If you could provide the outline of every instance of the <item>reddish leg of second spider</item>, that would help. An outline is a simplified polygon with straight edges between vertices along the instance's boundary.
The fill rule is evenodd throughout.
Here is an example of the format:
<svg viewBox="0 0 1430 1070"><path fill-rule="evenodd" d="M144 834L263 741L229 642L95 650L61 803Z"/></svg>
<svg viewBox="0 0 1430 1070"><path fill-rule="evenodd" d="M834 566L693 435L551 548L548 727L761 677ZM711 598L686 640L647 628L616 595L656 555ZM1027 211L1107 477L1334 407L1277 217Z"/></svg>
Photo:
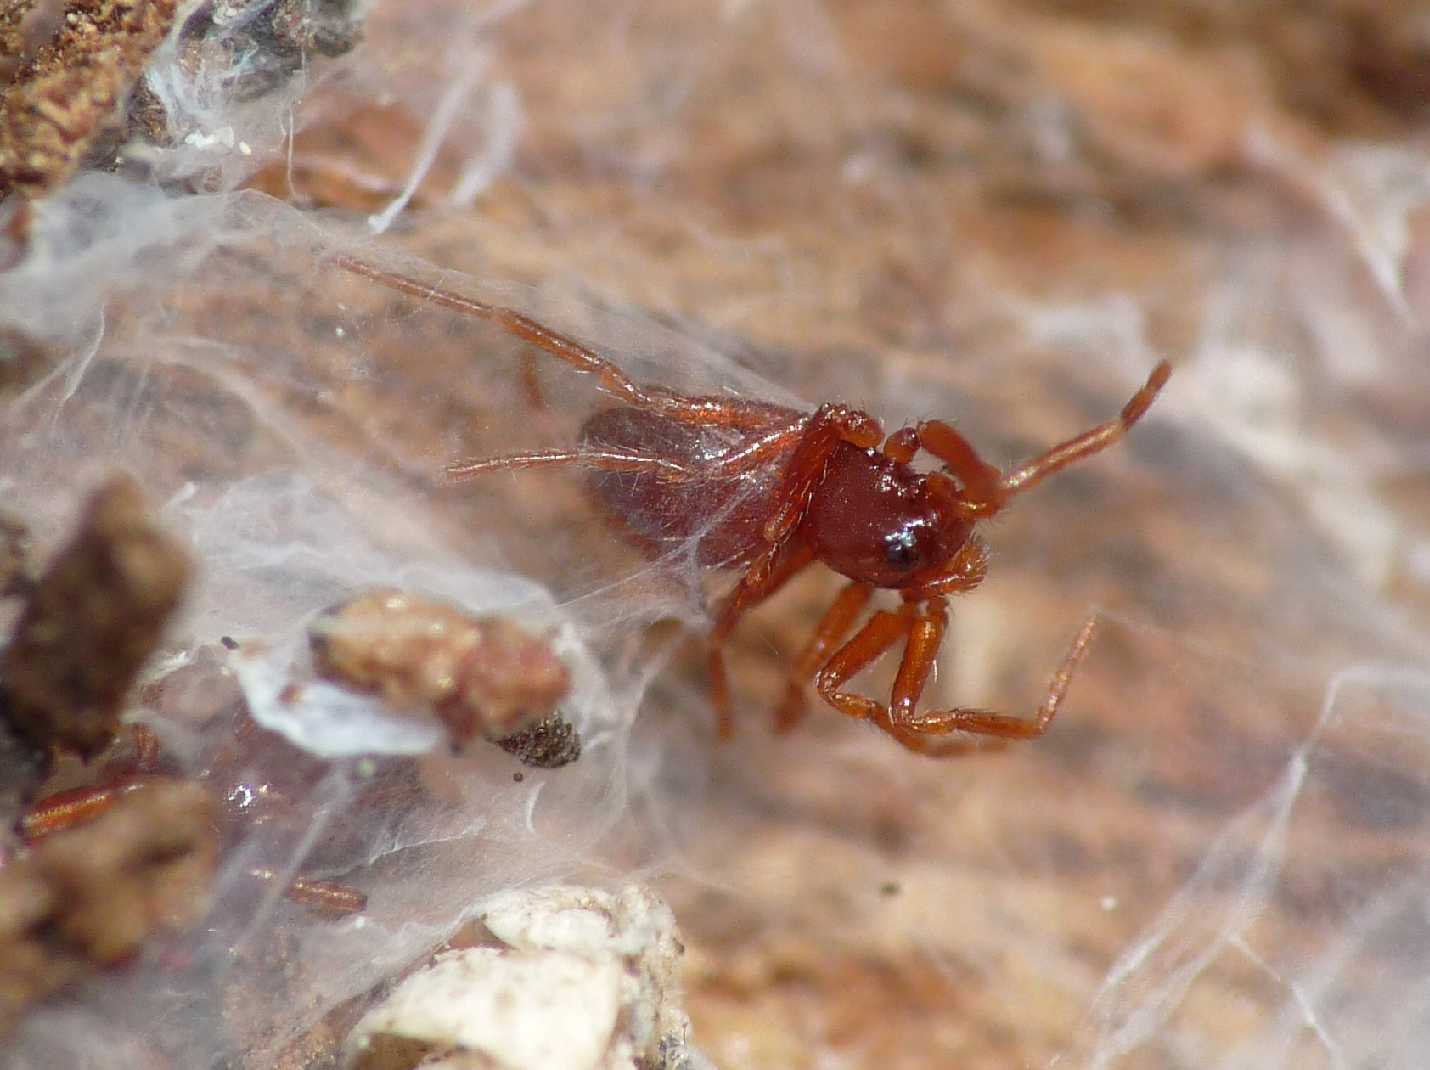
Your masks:
<svg viewBox="0 0 1430 1070"><path fill-rule="evenodd" d="M86 823L108 811L124 796L165 778L159 770L162 759L161 745L156 735L143 724L131 725L134 753L127 769L117 772L102 783L58 792L37 801L23 813L17 826L22 842L30 844ZM362 912L367 907L365 894L342 883L299 876L290 881L284 889L285 898L311 907L333 917L342 917ZM262 881L276 880L275 871L265 868L249 870L249 876Z"/></svg>
<svg viewBox="0 0 1430 1070"><path fill-rule="evenodd" d="M161 748L157 737L146 725L134 724L129 727L133 753L122 769L106 777L103 783L56 792L35 802L27 808L18 821L16 829L26 844L86 823L109 810L124 796L160 779Z"/></svg>

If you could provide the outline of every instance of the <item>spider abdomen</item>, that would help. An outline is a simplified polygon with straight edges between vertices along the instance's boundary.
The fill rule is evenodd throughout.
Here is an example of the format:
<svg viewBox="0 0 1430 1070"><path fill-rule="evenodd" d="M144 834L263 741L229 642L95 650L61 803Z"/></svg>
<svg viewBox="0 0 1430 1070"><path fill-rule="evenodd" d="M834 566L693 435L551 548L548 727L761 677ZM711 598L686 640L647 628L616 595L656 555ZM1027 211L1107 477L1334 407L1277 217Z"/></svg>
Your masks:
<svg viewBox="0 0 1430 1070"><path fill-rule="evenodd" d="M671 482L647 473L617 472L588 469L585 477L591 493L601 507L634 543L656 554L682 551L695 539L698 562L704 566L740 568L766 547L761 532L778 503L776 494L789 453L730 478L712 474L687 482ZM707 468L723 453L739 446L744 437L742 432L691 426L648 411L620 406L596 412L581 429L582 447L621 450L662 457L693 469Z"/></svg>

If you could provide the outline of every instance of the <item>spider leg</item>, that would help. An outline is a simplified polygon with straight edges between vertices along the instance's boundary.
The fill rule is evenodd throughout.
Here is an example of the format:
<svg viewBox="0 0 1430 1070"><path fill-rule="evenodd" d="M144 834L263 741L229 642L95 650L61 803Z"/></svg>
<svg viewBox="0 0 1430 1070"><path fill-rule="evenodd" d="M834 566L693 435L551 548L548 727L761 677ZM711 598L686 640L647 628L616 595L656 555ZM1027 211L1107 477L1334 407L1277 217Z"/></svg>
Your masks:
<svg viewBox="0 0 1430 1070"><path fill-rule="evenodd" d="M644 473L666 482L675 483L732 477L763 464L771 458L785 452L804 434L810 418L801 414L796 419L773 427L742 445L692 467L667 457L589 445L570 450L557 449L539 450L529 453L456 461L447 465L445 471L450 481L465 481L492 471L560 466L571 464L607 471Z"/></svg>
<svg viewBox="0 0 1430 1070"><path fill-rule="evenodd" d="M100 783L56 792L33 802L23 811L16 827L22 839L28 843L81 825L107 812L126 794L162 779L163 756L162 745L157 734L145 724L135 723L128 726L133 753L123 761L109 760Z"/></svg>
<svg viewBox="0 0 1430 1070"><path fill-rule="evenodd" d="M872 585L855 582L848 583L822 618L810 639L791 667L785 696L774 717L775 730L780 733L791 729L807 714L806 689L810 681L835 647L842 642L850 627L867 604L873 592Z"/></svg>
<svg viewBox="0 0 1430 1070"><path fill-rule="evenodd" d="M103 784L77 788L55 793L36 802L25 811L17 824L21 838L28 845L88 823L111 810L128 794L166 778L148 773L130 773ZM361 912L366 906L366 894L339 883L298 876L283 889L285 898L320 910L332 916L341 916ZM147 729L138 741L142 763L158 764L157 739ZM274 879L273 870L255 869L250 874L259 879Z"/></svg>
<svg viewBox="0 0 1430 1070"><path fill-rule="evenodd" d="M879 658L894 645L907 636L914 622L914 607L906 603L895 612L881 610L872 615L852 638L839 649L816 675L816 690L826 702L840 712L855 719L879 721L888 717L883 704L869 698L840 690L845 683Z"/></svg>
<svg viewBox="0 0 1430 1070"><path fill-rule="evenodd" d="M860 448L871 448L878 445L883 433L880 424L867 414L844 405L827 404L820 407L803 427L803 437L795 448L776 496L779 505L767 521L762 534L769 543L778 544L792 532L802 518L825 473L829 460L840 444L848 443Z"/></svg>
<svg viewBox="0 0 1430 1070"><path fill-rule="evenodd" d="M334 918L344 917L359 913L367 908L367 894L350 886L337 882L299 876L292 879L282 893L289 901L301 904ZM269 868L257 867L249 870L249 876L261 881L271 882L277 879L277 873Z"/></svg>
<svg viewBox="0 0 1430 1070"><path fill-rule="evenodd" d="M718 735L724 740L734 733L727 673L724 664L723 645L745 612L772 596L800 571L814 561L813 550L803 542L791 545L787 542L770 548L747 569L736 586L722 602L710 634L707 664L711 702L716 712Z"/></svg>
<svg viewBox="0 0 1430 1070"><path fill-rule="evenodd" d="M1154 368L1146 382L1126 404L1117 418L1074 437L1046 451L1003 479L1002 486L1005 495L1009 496L1031 488L1048 476L1117 442L1143 416L1171 375L1171 365L1163 360Z"/></svg>
<svg viewBox="0 0 1430 1070"><path fill-rule="evenodd" d="M490 304L383 269L341 253L332 259L337 266L396 291L492 323L516 337L530 343L574 368L577 372L595 376L602 391L635 408L657 412L684 424L754 430L790 416L794 411L783 406L735 398L682 395L656 387L640 385L609 360L579 342L514 309Z"/></svg>
<svg viewBox="0 0 1430 1070"><path fill-rule="evenodd" d="M923 734L906 726L912 717L937 659L947 628L947 613L941 598L926 605L910 626L907 643L896 677L889 707L880 707L873 719L879 727L906 748L932 757L952 757L1001 748L1006 745L1006 740L983 743L960 738Z"/></svg>
<svg viewBox="0 0 1430 1070"><path fill-rule="evenodd" d="M958 732L994 738L993 746L1002 746L1011 741L1036 739L1046 733L1056 716L1076 668L1085 657L1096 627L1096 618L1089 618L1078 631L1053 678L1033 720L964 707L918 714L915 709L946 626L946 612L942 605L926 607L911 630L910 640L895 686L891 708L881 709L874 719L884 730L905 747L931 756L948 757L990 748L979 741L949 737Z"/></svg>
<svg viewBox="0 0 1430 1070"><path fill-rule="evenodd" d="M17 824L18 832L25 843L29 844L87 823L109 811L125 796L133 791L142 789L159 778L148 774L130 774L104 784L75 788L54 793L36 801L23 812Z"/></svg>
<svg viewBox="0 0 1430 1070"><path fill-rule="evenodd" d="M990 515L1001 507L1006 496L1002 491L1002 473L995 467L984 461L970 442L951 425L939 420L921 422L915 430L919 445L940 460L959 482L963 500L973 505L978 515Z"/></svg>
<svg viewBox="0 0 1430 1070"><path fill-rule="evenodd" d="M986 573L987 551L982 542L973 538L956 555L946 576L925 586L904 592L905 601L897 613L877 612L852 639L837 651L816 675L816 687L823 700L847 716L874 721L889 732L890 716L888 708L874 700L839 690L843 684L871 664L901 638L908 638L894 687L894 706L913 710L936 660L947 622L943 599L947 594L968 591L980 585Z"/></svg>
<svg viewBox="0 0 1430 1070"><path fill-rule="evenodd" d="M979 518L990 516L999 511L1013 495L1029 489L1050 475L1106 448L1120 440L1145 413L1171 375L1171 365L1163 360L1154 368L1147 381L1124 407L1118 417L1051 448L1005 477L994 467L981 458L974 447L952 426L942 421L927 421L919 424L916 433L919 444L940 460L960 482L963 499L972 507L971 512Z"/></svg>
<svg viewBox="0 0 1430 1070"><path fill-rule="evenodd" d="M561 466L573 464L606 471L650 473L675 482L692 479L701 474L668 458L604 449L581 448L572 450L553 449L534 451L530 453L456 461L445 466L446 477L453 482L465 481L493 471Z"/></svg>
<svg viewBox="0 0 1430 1070"><path fill-rule="evenodd" d="M785 453L791 453L783 479L773 498L780 503L762 533L770 548L751 565L747 577L756 588L766 579L762 574L778 560L778 549L787 540L808 507L834 450L844 441L866 448L877 444L883 431L870 416L842 405L824 405L812 415L793 413L779 424L765 426L762 433L738 447L690 467L670 458L590 446L571 450L553 449L514 455L456 461L445 468L449 480L464 481L493 471L573 465L618 472L642 472L673 483L734 477Z"/></svg>
<svg viewBox="0 0 1430 1070"><path fill-rule="evenodd" d="M843 442L870 449L878 444L883 430L871 416L843 405L826 404L813 414L772 432L759 441L762 452L777 453L796 441L775 499L779 504L762 531L768 547L750 565L721 609L711 634L711 647L708 662L711 694L722 739L734 731L722 646L745 610L770 597L815 558L812 548L800 541L791 549L791 537L819 486L834 450ZM810 658L813 664L802 675L810 674L828 647L836 643L863 604L862 600L837 627L839 631L821 642L820 636L831 619L827 616L816 635L817 653L806 650L799 664ZM777 727L790 727L797 721L803 696L787 697L776 717ZM706 470L728 475L723 459ZM842 611L846 596L842 596L831 612Z"/></svg>

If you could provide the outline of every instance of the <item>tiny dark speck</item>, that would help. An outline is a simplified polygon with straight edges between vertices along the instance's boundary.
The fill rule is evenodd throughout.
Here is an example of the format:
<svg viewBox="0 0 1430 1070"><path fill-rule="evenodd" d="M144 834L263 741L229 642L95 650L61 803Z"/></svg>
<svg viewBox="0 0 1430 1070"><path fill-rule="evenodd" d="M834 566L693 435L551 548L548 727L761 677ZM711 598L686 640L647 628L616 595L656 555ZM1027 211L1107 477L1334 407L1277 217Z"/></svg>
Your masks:
<svg viewBox="0 0 1430 1070"><path fill-rule="evenodd" d="M521 772L515 772L512 776L513 781L516 783L520 783L524 781L524 774Z"/></svg>
<svg viewBox="0 0 1430 1070"><path fill-rule="evenodd" d="M235 650L239 648L239 643L231 637L227 635L220 637L220 642L223 647L228 650Z"/></svg>
<svg viewBox="0 0 1430 1070"><path fill-rule="evenodd" d="M902 890L901 885L897 882L889 881L881 884L879 890L881 895L888 897L894 896L900 894Z"/></svg>

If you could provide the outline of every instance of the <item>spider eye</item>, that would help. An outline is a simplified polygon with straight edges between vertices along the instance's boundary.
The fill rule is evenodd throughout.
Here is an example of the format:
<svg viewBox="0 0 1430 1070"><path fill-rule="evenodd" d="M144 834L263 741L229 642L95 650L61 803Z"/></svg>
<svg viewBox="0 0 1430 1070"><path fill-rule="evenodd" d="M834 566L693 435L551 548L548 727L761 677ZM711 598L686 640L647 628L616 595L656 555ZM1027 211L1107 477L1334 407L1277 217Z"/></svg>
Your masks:
<svg viewBox="0 0 1430 1070"><path fill-rule="evenodd" d="M900 569L909 569L917 563L919 555L914 532L907 527L886 536L884 543L884 552L886 563Z"/></svg>

